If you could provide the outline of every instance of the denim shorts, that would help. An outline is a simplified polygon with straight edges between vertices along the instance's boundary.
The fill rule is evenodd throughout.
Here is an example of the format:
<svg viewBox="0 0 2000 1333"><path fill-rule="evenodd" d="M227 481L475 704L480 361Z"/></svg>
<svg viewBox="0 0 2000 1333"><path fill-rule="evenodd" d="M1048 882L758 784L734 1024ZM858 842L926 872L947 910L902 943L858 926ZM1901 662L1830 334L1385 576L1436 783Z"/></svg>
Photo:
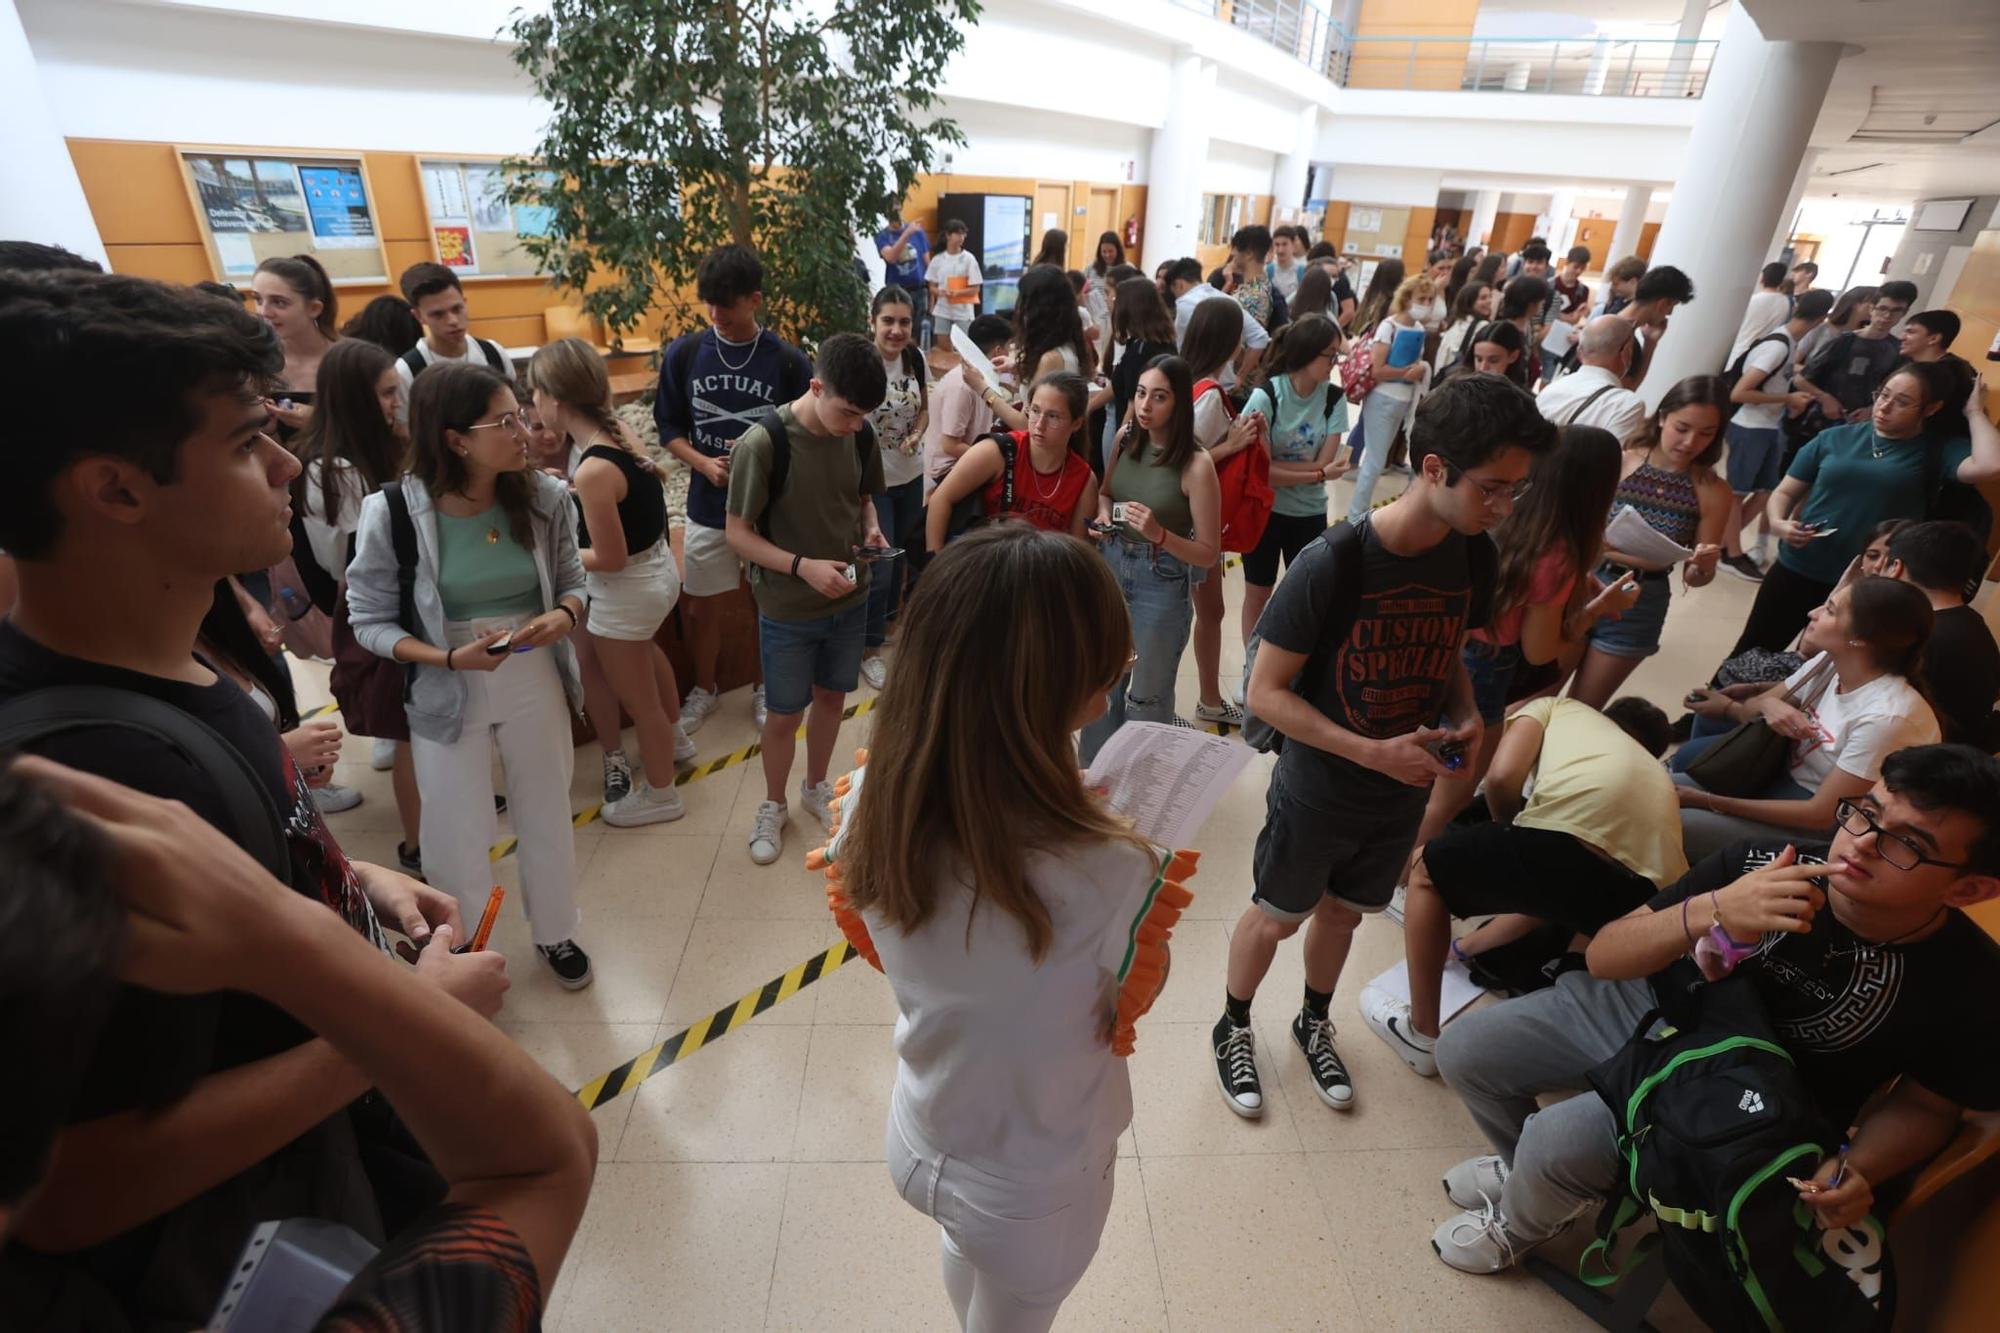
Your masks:
<svg viewBox="0 0 2000 1333"><path fill-rule="evenodd" d="M1751 428L1732 422L1726 428L1727 451L1726 472L1729 487L1739 496L1774 490L1782 478L1781 461L1784 450L1780 429L1776 428Z"/></svg>
<svg viewBox="0 0 2000 1333"><path fill-rule="evenodd" d="M1599 620L1589 636L1589 647L1619 658L1642 659L1657 653L1671 598L1671 579L1663 572L1656 576L1641 576L1638 600L1615 619ZM1608 564L1598 569L1598 578L1608 585L1618 572Z"/></svg>
<svg viewBox="0 0 2000 1333"><path fill-rule="evenodd" d="M811 702L814 687L842 695L857 689L867 615L866 601L829 617L803 621L781 621L759 615L760 658L765 679L766 703L769 714L802 714Z"/></svg>
<svg viewBox="0 0 2000 1333"><path fill-rule="evenodd" d="M1522 657L1518 644L1498 645L1474 638L1467 638L1461 651L1462 660L1469 676L1476 706L1482 721L1490 726L1503 719L1513 678Z"/></svg>

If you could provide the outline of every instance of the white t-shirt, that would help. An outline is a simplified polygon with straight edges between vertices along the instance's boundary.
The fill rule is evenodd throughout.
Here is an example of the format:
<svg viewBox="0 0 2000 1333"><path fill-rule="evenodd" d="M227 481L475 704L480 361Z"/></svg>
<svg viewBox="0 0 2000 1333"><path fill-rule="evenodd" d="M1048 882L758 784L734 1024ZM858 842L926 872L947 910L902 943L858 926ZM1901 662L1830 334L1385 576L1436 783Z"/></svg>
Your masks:
<svg viewBox="0 0 2000 1333"><path fill-rule="evenodd" d="M941 251L934 254L926 270L926 282L940 289L941 294L953 292L955 280L958 288L964 290L969 299L954 302L944 298L933 305L933 313L961 322L968 321L973 317L982 281L982 270L978 258L967 249L956 252Z"/></svg>
<svg viewBox="0 0 2000 1333"><path fill-rule="evenodd" d="M1030 852L1026 877L1050 913L1053 944L1039 965L1031 961L1021 929L1011 917L989 907L975 909L969 885L957 871L940 869L945 886L938 909L923 928L908 935L864 913L899 1010L894 1039L899 1059L891 1113L940 1150L984 1172L1024 1184L1072 1177L1081 1166L1108 1159L1133 1112L1128 1064L1104 1041L1130 937L1152 903L1161 863L1128 843L1104 843L1058 853Z"/></svg>
<svg viewBox="0 0 2000 1333"><path fill-rule="evenodd" d="M339 494L339 518L331 525L326 520L321 478L323 465L315 459L307 465L304 486L303 526L314 558L323 570L337 580L344 582L348 561L349 539L358 529L361 509L366 493L362 479L352 465L342 461L336 461L336 488Z"/></svg>
<svg viewBox="0 0 2000 1333"><path fill-rule="evenodd" d="M1201 395L1195 402L1193 412L1193 430L1196 443L1205 449L1212 449L1225 438L1233 422L1225 401L1225 389L1217 388Z"/></svg>
<svg viewBox="0 0 2000 1333"><path fill-rule="evenodd" d="M1782 328L1762 344L1752 343L1743 368L1744 379L1754 369L1767 372L1762 382L1756 386L1756 391L1777 395L1790 391L1793 374L1794 341ZM1748 429L1766 430L1779 427L1786 409L1784 403L1749 403L1738 407L1733 423ZM1743 354L1739 348L1729 363L1733 368L1736 356Z"/></svg>
<svg viewBox="0 0 2000 1333"><path fill-rule="evenodd" d="M1393 316L1379 322L1373 337L1374 342L1384 344L1393 349L1398 332L1408 332L1419 329L1420 325L1406 325L1398 323ZM1417 382L1404 380L1378 380L1374 392L1382 392L1394 399L1409 399L1414 397L1417 389Z"/></svg>
<svg viewBox="0 0 2000 1333"><path fill-rule="evenodd" d="M1791 299L1783 293L1760 290L1749 299L1741 326L1724 365L1731 365L1756 340L1784 326L1790 319Z"/></svg>
<svg viewBox="0 0 2000 1333"><path fill-rule="evenodd" d="M1546 386L1537 397L1537 406L1544 418L1561 426L1574 424L1599 427L1612 433L1623 445L1629 445L1644 433L1648 419L1643 398L1624 387L1610 370L1596 366L1584 366Z"/></svg>
<svg viewBox="0 0 2000 1333"><path fill-rule="evenodd" d="M1804 711L1818 724L1818 737L1794 743L1789 775L1796 782L1814 792L1837 769L1872 783L1879 775L1883 758L1904 747L1937 743L1941 734L1932 708L1905 678L1887 673L1842 694L1836 679L1829 679L1819 691ZM1811 673L1827 661L1823 652L1810 660L1784 682L1796 698Z"/></svg>
<svg viewBox="0 0 2000 1333"><path fill-rule="evenodd" d="M1304 260L1294 260L1289 267L1270 261L1267 265L1267 274L1276 290L1282 294L1288 302L1296 295L1297 289L1306 267Z"/></svg>
<svg viewBox="0 0 2000 1333"><path fill-rule="evenodd" d="M427 337L417 343L415 350L426 367L443 363L467 364L489 369L495 369L475 336L467 334L464 354L455 357L444 355L433 348ZM407 424L409 393L415 376L403 356L398 356L395 363L403 394L398 410L398 422ZM512 379L513 373L504 349L500 348L501 358L506 368L497 372Z"/></svg>
<svg viewBox="0 0 2000 1333"><path fill-rule="evenodd" d="M921 477L924 471L924 433L914 429L924 401L924 385L916 374L906 370L904 358L900 354L893 359L883 358L887 389L885 400L867 417L877 437L885 485L891 487L906 484ZM923 377L928 378L927 363Z"/></svg>

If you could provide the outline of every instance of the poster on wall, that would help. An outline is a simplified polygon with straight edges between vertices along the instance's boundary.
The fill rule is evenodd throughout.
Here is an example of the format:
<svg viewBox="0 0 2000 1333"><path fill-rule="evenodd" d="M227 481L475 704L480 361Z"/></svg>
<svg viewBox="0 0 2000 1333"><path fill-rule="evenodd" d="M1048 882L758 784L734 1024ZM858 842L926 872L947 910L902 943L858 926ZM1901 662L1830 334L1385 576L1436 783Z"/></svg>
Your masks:
<svg viewBox="0 0 2000 1333"><path fill-rule="evenodd" d="M487 231L507 231L514 227L511 211L504 194L507 179L497 167L467 165L464 170L465 188L470 200L474 230Z"/></svg>
<svg viewBox="0 0 2000 1333"><path fill-rule="evenodd" d="M1355 207L1350 210L1347 229L1352 232L1367 233L1378 233L1382 228L1382 212L1381 208Z"/></svg>
<svg viewBox="0 0 2000 1333"><path fill-rule="evenodd" d="M471 274L478 272L477 258L470 227L466 225L433 224L433 232L440 263L460 273Z"/></svg>
<svg viewBox="0 0 2000 1333"><path fill-rule="evenodd" d="M375 249L377 245L374 222L369 210L360 168L346 166L307 166L297 168L299 186L304 190L306 210L317 249Z"/></svg>

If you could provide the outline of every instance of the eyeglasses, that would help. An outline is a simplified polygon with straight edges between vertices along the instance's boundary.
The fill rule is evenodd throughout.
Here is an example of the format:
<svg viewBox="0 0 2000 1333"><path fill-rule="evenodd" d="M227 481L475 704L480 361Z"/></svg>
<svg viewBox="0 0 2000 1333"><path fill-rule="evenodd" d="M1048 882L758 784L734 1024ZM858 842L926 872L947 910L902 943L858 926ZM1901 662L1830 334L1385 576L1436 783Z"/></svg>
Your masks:
<svg viewBox="0 0 2000 1333"><path fill-rule="evenodd" d="M1872 833L1876 835L1876 850L1883 860L1893 867L1908 871L1927 865L1948 869L1964 869L1967 863L1945 861L1928 856L1913 842L1903 836L1886 832L1869 811L1850 801L1843 800L1836 806L1839 825L1849 834L1859 837Z"/></svg>
<svg viewBox="0 0 2000 1333"><path fill-rule="evenodd" d="M504 414L495 421L474 423L466 428L468 431L492 428L503 428L517 435L528 434L529 428L516 413L509 412Z"/></svg>
<svg viewBox="0 0 2000 1333"><path fill-rule="evenodd" d="M1874 401L1878 403L1893 407L1913 407L1918 405L1917 401L1905 395L1896 394L1890 386L1886 384L1877 390L1874 396Z"/></svg>
<svg viewBox="0 0 2000 1333"><path fill-rule="evenodd" d="M1496 482L1474 484L1481 494L1483 502L1490 507L1505 499L1510 503L1517 502L1528 493L1532 486L1532 481L1526 477L1514 483ZM1446 471L1447 485L1455 485L1458 478L1467 476L1464 469L1440 456L1441 461Z"/></svg>

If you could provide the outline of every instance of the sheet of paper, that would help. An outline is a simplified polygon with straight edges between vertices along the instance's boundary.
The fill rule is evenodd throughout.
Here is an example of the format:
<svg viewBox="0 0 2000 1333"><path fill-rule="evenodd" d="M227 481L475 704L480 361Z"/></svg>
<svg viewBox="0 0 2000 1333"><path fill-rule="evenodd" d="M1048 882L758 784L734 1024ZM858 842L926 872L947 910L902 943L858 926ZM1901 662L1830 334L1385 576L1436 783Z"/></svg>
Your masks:
<svg viewBox="0 0 2000 1333"><path fill-rule="evenodd" d="M1484 992L1471 978L1464 966L1454 958L1447 962L1442 979L1440 1010L1441 1021L1448 1022ZM1406 1003L1410 994L1407 961L1399 961L1391 968L1373 979L1369 984Z"/></svg>
<svg viewBox="0 0 2000 1333"><path fill-rule="evenodd" d="M1628 507L1620 510L1607 526L1605 537L1607 546L1655 566L1669 566L1688 560L1694 552L1675 542L1654 528L1635 510Z"/></svg>
<svg viewBox="0 0 2000 1333"><path fill-rule="evenodd" d="M998 387L1002 384L1001 375L992 362L973 342L961 325L955 323L950 326L950 340L953 348L963 360L971 364L985 380L987 384Z"/></svg>
<svg viewBox="0 0 2000 1333"><path fill-rule="evenodd" d="M1099 752L1088 773L1088 786L1107 789L1111 806L1132 819L1138 832L1145 838L1169 848L1185 848L1254 752L1240 741L1159 723L1137 722L1120 727Z"/></svg>

